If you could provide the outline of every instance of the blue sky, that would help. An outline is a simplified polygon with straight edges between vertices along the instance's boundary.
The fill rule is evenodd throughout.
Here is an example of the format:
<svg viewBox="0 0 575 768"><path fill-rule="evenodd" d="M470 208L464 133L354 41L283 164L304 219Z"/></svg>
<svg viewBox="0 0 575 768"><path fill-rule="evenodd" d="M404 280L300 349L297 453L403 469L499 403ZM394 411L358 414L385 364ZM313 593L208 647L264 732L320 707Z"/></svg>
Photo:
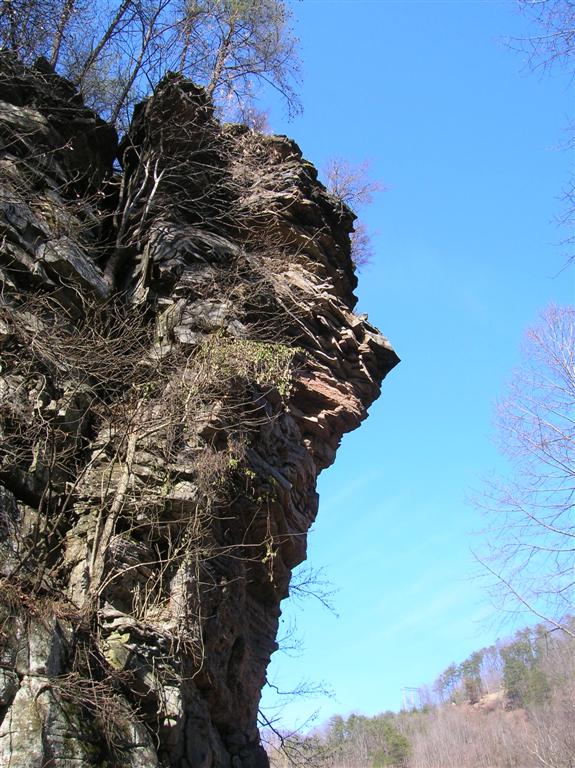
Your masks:
<svg viewBox="0 0 575 768"><path fill-rule="evenodd" d="M303 58L302 116L287 124L279 112L272 115L272 130L295 137L306 156L320 168L331 157L371 161L373 175L387 186L363 216L374 234L375 260L360 276L359 309L388 336L403 361L384 382L382 396L359 431L345 437L335 465L320 477L320 515L309 537L309 562L324 571L337 591L334 601L338 619L312 600L301 609L284 602L284 627L296 620L306 648L298 657L276 652L268 678L287 691L303 680L323 681L333 689L333 698L296 701L284 709L284 722L290 727L318 709L320 721L335 713L361 712L368 714L401 707L401 687L428 684L452 662L508 633L514 622L503 627L476 578L471 548L480 546L481 516L465 501L483 476L501 463L492 442L492 408L518 358L522 334L548 302L575 302L573 267L564 268L565 254L557 244L566 234L553 220L562 212L561 194L573 169L573 150L566 149L566 127L575 118L573 86L566 72L529 72L520 53L510 50L503 39L534 31L513 2L416 2L305 0L291 3ZM273 706L276 699L266 693L264 706Z"/></svg>

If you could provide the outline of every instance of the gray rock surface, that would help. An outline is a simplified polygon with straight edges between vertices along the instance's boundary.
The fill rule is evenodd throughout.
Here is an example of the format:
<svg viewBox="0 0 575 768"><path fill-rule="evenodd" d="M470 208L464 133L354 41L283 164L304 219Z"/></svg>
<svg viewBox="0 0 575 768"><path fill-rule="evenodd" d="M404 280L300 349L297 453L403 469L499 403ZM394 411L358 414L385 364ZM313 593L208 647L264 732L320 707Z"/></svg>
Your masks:
<svg viewBox="0 0 575 768"><path fill-rule="evenodd" d="M397 356L376 329L353 313L355 285L349 238L354 215L327 192L293 140L218 123L203 92L179 76L167 76L153 97L137 107L130 132L117 147L115 133L83 105L69 84L49 72L23 69L11 56L0 52L0 237L0 353L0 535L0 766L238 768L268 766L257 729L257 709L292 569L306 557L306 534L317 513L316 475L333 461L343 434L359 426Z"/></svg>

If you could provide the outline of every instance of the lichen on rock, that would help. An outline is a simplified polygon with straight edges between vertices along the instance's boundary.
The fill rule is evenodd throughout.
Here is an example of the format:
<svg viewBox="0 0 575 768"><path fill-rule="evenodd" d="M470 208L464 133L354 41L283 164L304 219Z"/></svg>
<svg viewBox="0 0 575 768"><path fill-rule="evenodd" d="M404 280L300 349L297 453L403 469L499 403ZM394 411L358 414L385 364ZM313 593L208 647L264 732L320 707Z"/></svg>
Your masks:
<svg viewBox="0 0 575 768"><path fill-rule="evenodd" d="M0 764L13 766L176 766L180 768L255 768L268 765L257 729L258 705L292 569L306 557L306 534L317 513L316 475L333 461L343 434L359 426L397 356L375 328L353 313L356 282L349 252L353 214L327 192L293 140L218 123L203 90L172 74L135 111L131 128L118 147L114 132L83 105L68 83L49 73L25 69L6 53L0 53L0 130L4 146L0 159L1 298L0 461Z"/></svg>

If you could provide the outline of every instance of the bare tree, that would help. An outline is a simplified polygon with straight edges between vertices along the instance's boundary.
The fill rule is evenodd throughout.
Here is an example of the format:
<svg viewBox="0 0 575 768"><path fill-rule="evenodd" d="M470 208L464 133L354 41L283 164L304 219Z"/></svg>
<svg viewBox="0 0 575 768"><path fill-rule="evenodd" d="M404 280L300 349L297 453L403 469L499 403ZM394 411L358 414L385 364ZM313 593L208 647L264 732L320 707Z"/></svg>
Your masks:
<svg viewBox="0 0 575 768"><path fill-rule="evenodd" d="M549 306L542 315L540 323L527 332L522 361L512 378L507 395L497 406L496 422L501 451L508 460L512 471L512 478L489 482L480 504L486 511L491 523L488 536L489 552L479 559L494 578L498 593L505 604L519 605L569 634L574 634L565 619L573 610L575 601L575 307Z"/></svg>
<svg viewBox="0 0 575 768"><path fill-rule="evenodd" d="M360 214L364 207L372 202L374 194L383 190L383 185L370 177L370 162L365 160L358 164L354 164L342 158L332 158L327 163L324 170L327 188L330 192L355 213ZM374 255L370 230L362 219L356 221L351 237L352 257L355 266L360 269L371 261Z"/></svg>
<svg viewBox="0 0 575 768"><path fill-rule="evenodd" d="M295 106L295 97L289 76L295 60L295 39L286 31L289 15L283 3L276 0L206 0L192 4L201 8L201 14L196 18L209 21L206 30L199 26L197 31L204 42L203 62L196 56L191 58L189 66L195 75L204 84L209 95L240 102L254 89L253 77L261 77L272 85L286 98L288 105Z"/></svg>
<svg viewBox="0 0 575 768"><path fill-rule="evenodd" d="M383 187L380 182L370 177L370 163L367 159L355 165L342 158L331 158L324 167L329 191L337 197L344 203L353 210L372 202L374 193L382 191Z"/></svg>
<svg viewBox="0 0 575 768"><path fill-rule="evenodd" d="M0 45L15 52L27 64L41 56L79 87L88 105L98 110L121 128L125 128L133 105L151 92L168 72L180 72L204 87L224 116L237 118L254 109L260 87L267 84L281 93L291 114L300 110L294 86L298 72L297 41L290 27L290 14L282 0L108 0L94 5L82 0L5 0L0 9Z"/></svg>
<svg viewBox="0 0 575 768"><path fill-rule="evenodd" d="M510 45L526 57L528 67L532 70L549 72L559 67L568 72L572 79L575 74L575 3L571 0L518 0L520 9L533 25L533 33L523 37L515 37L510 40ZM567 234L562 237L560 244L565 250L566 258L571 262L574 258L573 249L575 242L573 227L575 220L575 183L572 175L564 187L562 197L563 209L557 218L557 223ZM567 126L568 138L564 143L569 150L573 148L575 123L573 121Z"/></svg>
<svg viewBox="0 0 575 768"><path fill-rule="evenodd" d="M512 42L517 48L528 55L530 66L534 68L542 67L547 68L559 64L571 69L573 64L573 55L575 51L575 4L570 0L518 0L521 11L530 18L536 31L528 36L520 38L514 38Z"/></svg>

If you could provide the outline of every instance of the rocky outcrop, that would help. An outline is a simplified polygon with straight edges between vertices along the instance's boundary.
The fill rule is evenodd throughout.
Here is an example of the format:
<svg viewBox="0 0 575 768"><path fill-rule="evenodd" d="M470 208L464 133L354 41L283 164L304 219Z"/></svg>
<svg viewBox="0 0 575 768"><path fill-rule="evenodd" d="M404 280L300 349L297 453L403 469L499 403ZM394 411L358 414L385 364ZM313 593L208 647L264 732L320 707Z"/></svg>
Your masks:
<svg viewBox="0 0 575 768"><path fill-rule="evenodd" d="M288 595L291 569L305 558L307 532L317 513L316 477L333 460L342 435L358 426L397 358L384 337L364 319L353 314L355 280L350 255L351 212L326 191L294 142L282 136L262 136L241 126L219 124L203 92L177 75L166 78L153 96L136 109L130 133L118 145L113 130L82 105L73 88L41 63L30 72L2 53L0 90L1 174L0 210L2 294L0 308L2 454L0 460L0 766L176 766L184 768L254 768L268 765L257 731L257 709L269 659L275 648L281 600Z"/></svg>

